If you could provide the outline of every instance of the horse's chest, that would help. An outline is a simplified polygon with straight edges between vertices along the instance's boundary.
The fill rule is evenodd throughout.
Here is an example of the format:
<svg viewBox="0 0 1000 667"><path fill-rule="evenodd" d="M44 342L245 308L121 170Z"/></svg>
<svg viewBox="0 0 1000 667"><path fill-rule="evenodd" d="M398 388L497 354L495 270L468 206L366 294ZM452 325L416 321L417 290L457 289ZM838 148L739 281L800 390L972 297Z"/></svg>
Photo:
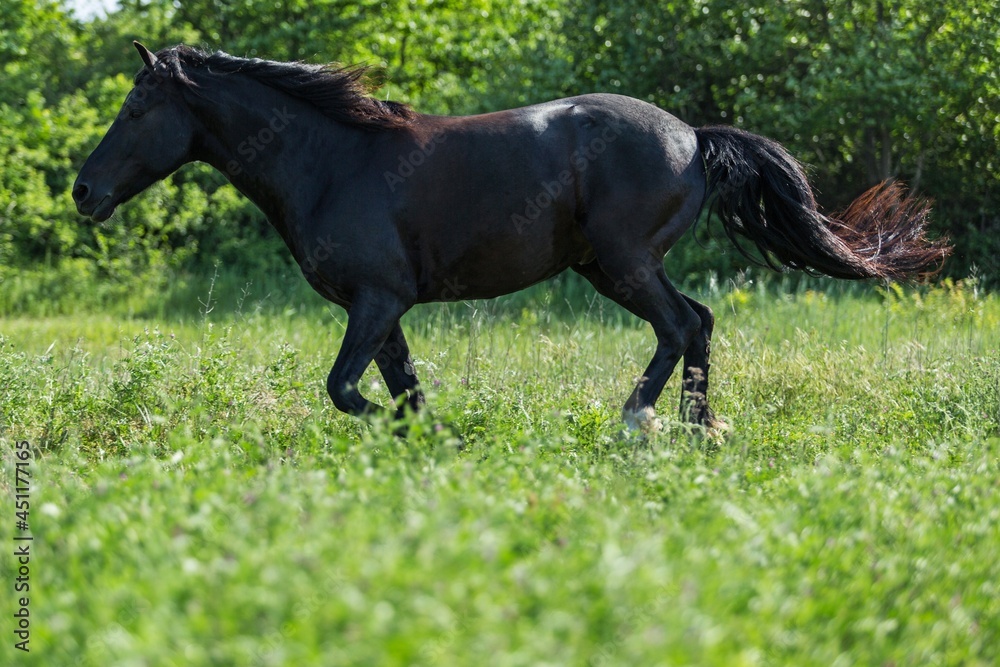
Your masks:
<svg viewBox="0 0 1000 667"><path fill-rule="evenodd" d="M300 266L307 281L315 291L328 300L339 305L345 306L350 303L350 292L336 281L323 276L316 268L300 262Z"/></svg>

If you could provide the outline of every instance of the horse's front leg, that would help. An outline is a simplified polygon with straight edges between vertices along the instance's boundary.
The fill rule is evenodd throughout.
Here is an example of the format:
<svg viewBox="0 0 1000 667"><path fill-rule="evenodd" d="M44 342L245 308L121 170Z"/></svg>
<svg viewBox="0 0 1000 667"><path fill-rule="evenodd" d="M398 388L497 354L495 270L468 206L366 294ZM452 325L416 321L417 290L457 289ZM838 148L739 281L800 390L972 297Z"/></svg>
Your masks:
<svg viewBox="0 0 1000 667"><path fill-rule="evenodd" d="M388 291L368 291L357 294L348 311L348 324L342 345L328 378L327 389L335 406L341 411L357 416L366 416L387 412L385 408L364 398L358 388L361 376L386 343L390 336L399 325L399 319L410 306L398 296ZM397 379L393 372L393 383Z"/></svg>
<svg viewBox="0 0 1000 667"><path fill-rule="evenodd" d="M401 419L407 405L414 411L418 411L425 403L424 395L420 389L411 355L401 325L397 322L374 359L396 404L396 417Z"/></svg>

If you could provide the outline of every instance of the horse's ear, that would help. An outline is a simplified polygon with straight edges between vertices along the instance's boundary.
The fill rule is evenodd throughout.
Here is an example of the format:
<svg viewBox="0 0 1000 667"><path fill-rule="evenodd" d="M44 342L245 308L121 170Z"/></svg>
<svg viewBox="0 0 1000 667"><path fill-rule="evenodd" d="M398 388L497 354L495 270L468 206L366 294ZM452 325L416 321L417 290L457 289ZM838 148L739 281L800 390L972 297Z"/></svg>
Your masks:
<svg viewBox="0 0 1000 667"><path fill-rule="evenodd" d="M143 45L137 41L132 41L146 67L151 72L153 72L158 61L157 56Z"/></svg>

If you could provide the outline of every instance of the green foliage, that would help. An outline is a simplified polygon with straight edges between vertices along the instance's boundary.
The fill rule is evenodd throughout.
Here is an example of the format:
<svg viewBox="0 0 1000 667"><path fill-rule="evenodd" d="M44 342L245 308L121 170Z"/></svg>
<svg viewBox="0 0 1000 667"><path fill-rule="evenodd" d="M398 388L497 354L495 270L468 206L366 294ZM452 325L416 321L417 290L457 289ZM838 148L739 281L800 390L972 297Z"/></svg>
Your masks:
<svg viewBox="0 0 1000 667"><path fill-rule="evenodd" d="M330 406L323 381L343 331L342 319L321 306L259 314L250 296L226 308L218 290L222 275L198 318L133 320L104 315L6 320L0 344L0 486L13 483L10 445L24 439L32 443L32 654L14 656L10 641L0 645L3 664L296 665L641 665L995 664L1000 656L1000 511L994 501L1000 461L1000 300L968 283L947 282L939 288L848 293L802 289L777 293L748 282L706 295L718 315L712 379L714 407L733 425L727 440L714 443L672 421L665 432L644 441L622 433L618 411L652 349L651 332L611 310L562 317L537 294L535 302L427 306L405 321L432 413L411 418L409 439L394 438L386 424L363 425ZM680 387L675 377L659 405L670 421ZM384 402L387 394L372 372L363 379L366 393ZM443 419L467 437L460 451L451 430L435 428ZM6 549L0 567L14 567Z"/></svg>
<svg viewBox="0 0 1000 667"><path fill-rule="evenodd" d="M0 7L0 101L17 104L29 91L37 90L45 94L64 94L70 92L74 82L66 66L81 66L76 48L80 35L80 27L67 14L61 0L9 0Z"/></svg>

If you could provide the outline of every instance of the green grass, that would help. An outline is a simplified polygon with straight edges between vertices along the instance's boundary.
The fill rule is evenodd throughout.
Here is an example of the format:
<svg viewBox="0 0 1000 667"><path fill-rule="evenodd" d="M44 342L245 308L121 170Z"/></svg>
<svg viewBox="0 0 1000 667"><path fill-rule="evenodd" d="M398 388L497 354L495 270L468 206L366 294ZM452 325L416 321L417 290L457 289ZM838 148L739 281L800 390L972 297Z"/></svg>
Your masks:
<svg viewBox="0 0 1000 667"><path fill-rule="evenodd" d="M0 320L0 398L4 496L12 497L14 442L32 443L31 654L13 651L13 596L2 597L0 664L189 666L214 665L993 665L1000 659L1000 301L959 283L928 290L796 289L786 292L750 284L704 290L719 319L713 350L712 402L733 429L721 443L673 421L680 384L673 378L658 406L669 428L648 441L627 435L619 424L620 406L653 351L650 330L602 300L539 289L509 300L419 308L405 323L432 412L412 419L408 440L394 438L387 424L364 425L333 410L324 387L347 318L317 302L224 297L215 312L163 313L146 319L106 313L11 317ZM0 568L11 581L14 507L3 503ZM388 400L374 373L362 381L367 395ZM448 422L466 438L462 450L437 421Z"/></svg>

